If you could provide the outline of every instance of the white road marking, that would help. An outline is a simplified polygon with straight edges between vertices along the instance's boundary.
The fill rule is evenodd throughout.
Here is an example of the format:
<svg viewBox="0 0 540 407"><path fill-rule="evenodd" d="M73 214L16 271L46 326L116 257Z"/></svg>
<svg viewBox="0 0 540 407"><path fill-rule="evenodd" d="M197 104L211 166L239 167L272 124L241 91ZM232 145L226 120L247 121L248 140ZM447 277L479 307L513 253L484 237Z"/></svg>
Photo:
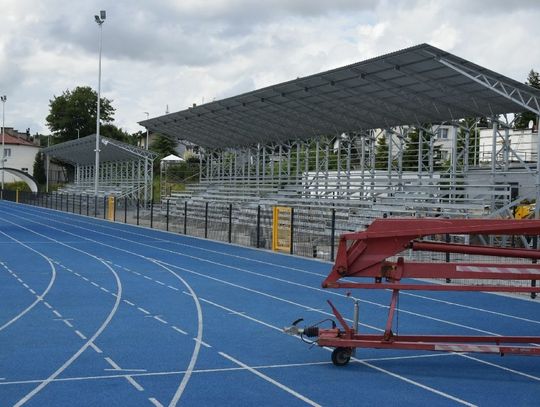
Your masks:
<svg viewBox="0 0 540 407"><path fill-rule="evenodd" d="M297 398L312 406L316 407L320 407L321 405L297 392L290 388L280 383L266 375L251 367L241 362L229 355L223 352L218 352L221 356L240 366L265 380L283 390Z"/></svg>
<svg viewBox="0 0 540 407"><path fill-rule="evenodd" d="M212 346L205 342L201 340L201 341L198 342L202 343L200 344L207 348L212 348ZM193 340L198 341L198 339L196 338L192 338Z"/></svg>
<svg viewBox="0 0 540 407"><path fill-rule="evenodd" d="M58 311L54 310L51 311L59 318L62 318L62 316Z"/></svg>
<svg viewBox="0 0 540 407"><path fill-rule="evenodd" d="M178 332L182 334L187 335L187 332L186 332L179 328L173 325L172 327L171 325L172 329L173 329Z"/></svg>
<svg viewBox="0 0 540 407"><path fill-rule="evenodd" d="M162 282L158 280L155 280L155 282L161 285L165 286L165 283Z"/></svg>
<svg viewBox="0 0 540 407"><path fill-rule="evenodd" d="M164 324L168 324L169 323L158 316L154 316L153 318L160 322Z"/></svg>
<svg viewBox="0 0 540 407"><path fill-rule="evenodd" d="M145 314L149 315L151 313L145 309L141 307L137 307L137 309Z"/></svg>
<svg viewBox="0 0 540 407"><path fill-rule="evenodd" d="M85 340L88 338L78 330L75 330L75 332L80 338L81 336L81 339Z"/></svg>
<svg viewBox="0 0 540 407"><path fill-rule="evenodd" d="M123 301L127 304L132 306L136 305L135 304L125 299Z"/></svg>
<svg viewBox="0 0 540 407"><path fill-rule="evenodd" d="M157 399L153 398L151 398L148 399L154 406L159 407L164 407Z"/></svg>
<svg viewBox="0 0 540 407"><path fill-rule="evenodd" d="M170 285L167 286L167 287L173 290L178 291L179 291L179 289Z"/></svg>
<svg viewBox="0 0 540 407"><path fill-rule="evenodd" d="M93 350L94 348L94 351L101 354L102 352L102 350L96 345L92 342L90 342L89 345Z"/></svg>

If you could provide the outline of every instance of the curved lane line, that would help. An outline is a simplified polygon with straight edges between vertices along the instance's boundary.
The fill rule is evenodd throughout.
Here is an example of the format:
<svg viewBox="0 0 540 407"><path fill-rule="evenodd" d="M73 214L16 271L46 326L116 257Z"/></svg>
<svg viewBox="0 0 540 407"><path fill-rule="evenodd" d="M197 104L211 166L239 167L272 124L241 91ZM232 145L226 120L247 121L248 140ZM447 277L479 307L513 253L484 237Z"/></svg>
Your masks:
<svg viewBox="0 0 540 407"><path fill-rule="evenodd" d="M6 222L52 241L56 243L89 256L97 260L107 267L115 277L117 285L117 290L115 304L107 317L100 327L88 341L60 367L46 379L44 380L36 387L19 400L14 406L15 407L21 406L27 402L50 383L65 370L90 346L91 346L108 325L117 311L120 303L122 292L122 285L118 275L112 267L96 256L77 248L68 245L57 240L10 221L5 220Z"/></svg>
<svg viewBox="0 0 540 407"><path fill-rule="evenodd" d="M111 246L95 240L45 224L35 221L30 221L36 224L45 226L51 229L56 230L71 235L76 236L87 241L120 251L142 258L151 262L168 271L182 282L189 291L196 306L198 320L197 339L195 342L195 347L186 372L169 405L170 406L176 406L190 378L196 363L202 342L203 326L202 308L196 294L190 285L179 275L164 265L158 260L121 248ZM99 260L104 264L112 271L116 278L121 292L121 285L117 274L108 264L98 257L79 249L73 248ZM72 247L24 227L19 226L32 232L71 248ZM77 357L84 351L99 334L93 336L81 352L78 352ZM117 298L114 312L116 312L117 305L120 301L120 295L116 295ZM57 375L46 380L47 384L55 378L61 371ZM23 404L17 404L13 407L17 407ZM69 361L71 362L77 358L76 357ZM21 218L21 216L13 215L13 216ZM99 333L101 333L101 327Z"/></svg>
<svg viewBox="0 0 540 407"><path fill-rule="evenodd" d="M51 278L48 285L44 291L40 294L35 296L37 297L35 301L13 318L0 327L0 331L6 328L15 322L31 310L40 302L41 302L48 293L52 287L55 281L56 277L56 269L54 265L50 259L42 253L30 247L9 235L1 231L0 233L11 239L42 257L48 262L51 268L52 272Z"/></svg>
<svg viewBox="0 0 540 407"><path fill-rule="evenodd" d="M167 267L159 261L152 259L151 261L170 272L175 276L186 286L192 297L196 305L198 322L196 343L190 362L181 382L170 403L169 404L170 407L176 406L194 370L202 342L203 330L203 323L202 308L196 294L190 285L179 275Z"/></svg>

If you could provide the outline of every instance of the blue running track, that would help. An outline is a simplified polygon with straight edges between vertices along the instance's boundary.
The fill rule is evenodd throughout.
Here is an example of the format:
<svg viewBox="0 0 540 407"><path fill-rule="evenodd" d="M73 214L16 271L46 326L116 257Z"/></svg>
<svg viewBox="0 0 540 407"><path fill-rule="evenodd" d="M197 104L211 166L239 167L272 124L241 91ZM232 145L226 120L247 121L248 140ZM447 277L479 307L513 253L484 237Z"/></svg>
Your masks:
<svg viewBox="0 0 540 407"><path fill-rule="evenodd" d="M342 312L352 316L352 301L341 291L324 290L319 287L331 264L44 209L0 201L0 406L212 406L216 405L253 406L390 406L445 405L540 406L540 359L531 357L362 349L345 368L332 365L329 350L311 346L282 333L282 328L301 316L310 324L331 316L325 300L330 298ZM483 293L404 292L399 302L398 333L540 335L540 302ZM353 293L360 298L361 332L378 333L384 325L390 293L366 290Z"/></svg>

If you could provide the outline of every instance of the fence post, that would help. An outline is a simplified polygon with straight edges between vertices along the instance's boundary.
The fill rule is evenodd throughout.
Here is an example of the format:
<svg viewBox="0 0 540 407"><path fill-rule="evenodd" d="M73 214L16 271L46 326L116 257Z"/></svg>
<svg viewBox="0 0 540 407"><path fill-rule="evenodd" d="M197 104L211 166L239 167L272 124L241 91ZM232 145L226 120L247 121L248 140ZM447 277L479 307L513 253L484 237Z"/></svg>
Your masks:
<svg viewBox="0 0 540 407"><path fill-rule="evenodd" d="M295 208L291 207L291 224L290 243L290 254L293 254L294 252L294 209Z"/></svg>
<svg viewBox="0 0 540 407"><path fill-rule="evenodd" d="M336 217L335 208L332 208L331 228L331 261L335 261L335 221Z"/></svg>
<svg viewBox="0 0 540 407"><path fill-rule="evenodd" d="M139 198L137 198L136 205L136 224L139 225L139 219L140 207L140 203Z"/></svg>
<svg viewBox="0 0 540 407"><path fill-rule="evenodd" d="M153 211L154 207L153 203L154 204L153 200L151 200L150 203L150 228L153 228Z"/></svg>
<svg viewBox="0 0 540 407"><path fill-rule="evenodd" d="M127 196L125 196L124 205L124 223L127 223L127 210L128 200Z"/></svg>
<svg viewBox="0 0 540 407"><path fill-rule="evenodd" d="M184 227L183 232L184 230L184 235L188 234L187 233L187 201L184 201Z"/></svg>
<svg viewBox="0 0 540 407"><path fill-rule="evenodd" d="M230 203L229 206L229 217L228 238L228 242L231 243L232 241L232 203Z"/></svg>
<svg viewBox="0 0 540 407"><path fill-rule="evenodd" d="M107 207L107 195L105 195L103 201L103 219L106 219Z"/></svg>
<svg viewBox="0 0 540 407"><path fill-rule="evenodd" d="M260 246L260 228L261 212L261 208L259 204L257 207L257 211L256 230L256 248L259 248Z"/></svg>
<svg viewBox="0 0 540 407"><path fill-rule="evenodd" d="M166 231L169 231L169 199L167 199L166 204Z"/></svg>
<svg viewBox="0 0 540 407"><path fill-rule="evenodd" d="M535 249L538 249L538 236L534 236L533 239L533 246L531 246ZM531 292L530 295L531 299L535 299L537 297L537 293L535 292ZM536 280L531 280L531 287L536 287ZM533 259L531 263L536 264L538 262L537 259Z"/></svg>
<svg viewBox="0 0 540 407"><path fill-rule="evenodd" d="M96 194L94 197L94 217L97 217L98 209L97 211L98 203L98 198Z"/></svg>
<svg viewBox="0 0 540 407"><path fill-rule="evenodd" d="M448 252L446 253L445 254L445 262L448 263L450 262L450 253ZM450 234L446 234L445 237L446 244L451 242ZM451 279L450 278L446 278L446 283L451 283Z"/></svg>
<svg viewBox="0 0 540 407"><path fill-rule="evenodd" d="M208 202L205 202L205 224L204 237L207 238L208 236Z"/></svg>

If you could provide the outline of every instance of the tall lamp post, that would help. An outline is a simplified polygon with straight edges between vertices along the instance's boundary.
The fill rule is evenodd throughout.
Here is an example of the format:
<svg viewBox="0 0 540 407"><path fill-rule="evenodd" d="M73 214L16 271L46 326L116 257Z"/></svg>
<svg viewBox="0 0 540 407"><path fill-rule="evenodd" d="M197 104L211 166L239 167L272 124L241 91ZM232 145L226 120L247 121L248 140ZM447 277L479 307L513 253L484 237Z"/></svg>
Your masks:
<svg viewBox="0 0 540 407"><path fill-rule="evenodd" d="M2 103L2 167L1 188L3 194L4 186L4 178L5 156L5 103L7 99L6 95L1 95L0 99Z"/></svg>
<svg viewBox="0 0 540 407"><path fill-rule="evenodd" d="M147 126L146 131L146 150L150 149L149 148L149 131ZM148 121L149 118L149 112L144 112Z"/></svg>
<svg viewBox="0 0 540 407"><path fill-rule="evenodd" d="M102 25L106 18L106 10L101 10L99 16L95 14L95 20L99 27L99 59L98 82L97 107L96 132L95 162L95 172L94 193L96 197L98 194L99 175L99 171L100 133L100 101L101 79L101 65L102 43Z"/></svg>

